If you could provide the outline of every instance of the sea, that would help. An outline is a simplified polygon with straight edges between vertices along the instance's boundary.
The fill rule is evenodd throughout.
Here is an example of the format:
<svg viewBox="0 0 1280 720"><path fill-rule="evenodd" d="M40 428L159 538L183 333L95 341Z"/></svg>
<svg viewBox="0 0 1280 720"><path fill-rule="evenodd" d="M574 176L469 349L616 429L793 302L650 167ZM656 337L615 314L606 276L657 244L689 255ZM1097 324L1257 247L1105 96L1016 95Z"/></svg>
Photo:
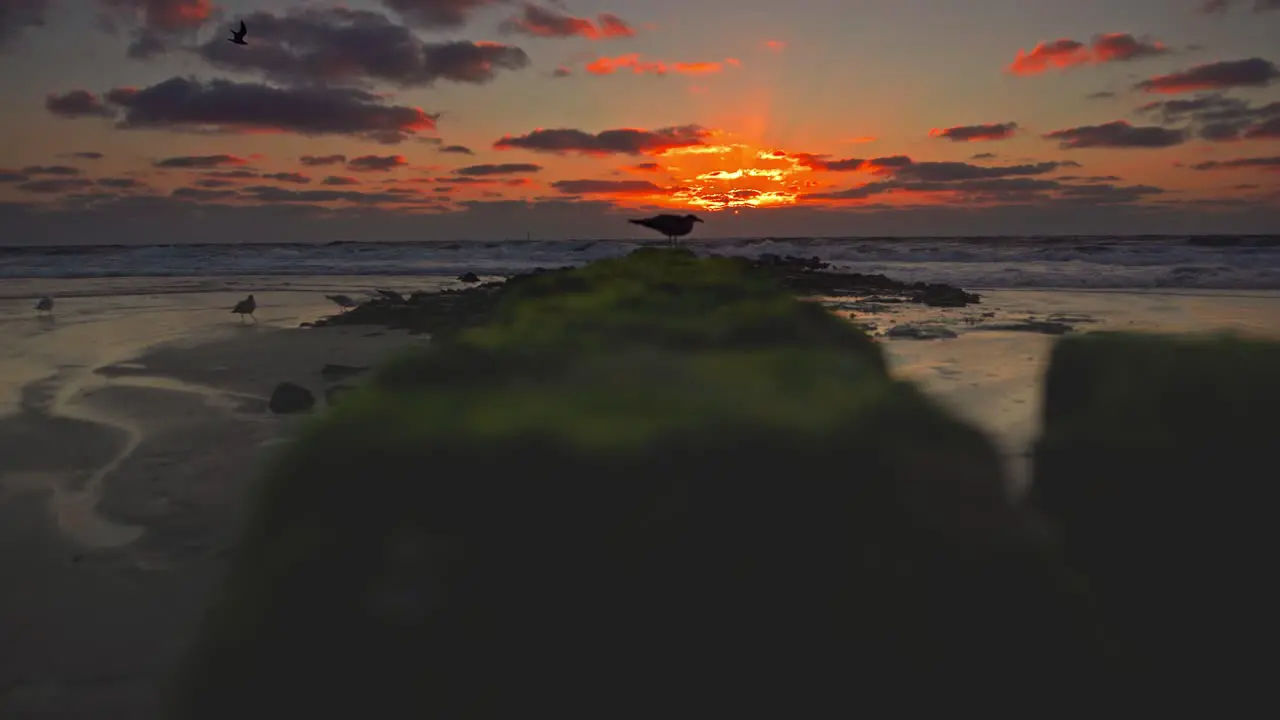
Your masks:
<svg viewBox="0 0 1280 720"><path fill-rule="evenodd" d="M883 274L902 281L943 282L974 289L1204 289L1209 290L1280 289L1280 235L1244 236L1096 236L848 238L744 238L691 240L684 244L699 254L754 257L765 253L818 258L846 271ZM513 240L494 242L335 242L327 244L205 244L0 246L0 299L27 298L34 283L4 280L146 279L147 293L216 291L230 287L224 279L254 277L259 290L292 289L306 276L385 276L450 278L469 271L481 276L504 276L531 270L581 264L604 258L620 256L651 243L615 240ZM103 289L111 284L98 282L85 286Z"/></svg>

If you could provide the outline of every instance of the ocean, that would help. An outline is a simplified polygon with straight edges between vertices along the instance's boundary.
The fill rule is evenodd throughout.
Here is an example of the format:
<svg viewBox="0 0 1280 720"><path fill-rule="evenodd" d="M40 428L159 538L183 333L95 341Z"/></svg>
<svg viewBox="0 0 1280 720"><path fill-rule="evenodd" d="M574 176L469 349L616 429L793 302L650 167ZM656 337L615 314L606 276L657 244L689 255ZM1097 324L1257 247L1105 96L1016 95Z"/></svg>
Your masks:
<svg viewBox="0 0 1280 720"><path fill-rule="evenodd" d="M1015 237L917 238L772 238L692 240L685 244L697 253L753 257L763 253L820 258L843 270L883 274L898 280L941 282L977 289L1280 289L1280 235L1259 236ZM116 246L0 246L0 280L147 278L147 293L202 292L231 289L217 279L254 277L259 290L296 289L296 278L323 276L451 277L467 271L483 276L508 275L542 267L573 265L625 254L650 243L611 240L589 241L535 241L427 243L342 242L327 244L187 244ZM30 296L31 283L0 283L0 300ZM111 284L91 283L92 288L107 288Z"/></svg>

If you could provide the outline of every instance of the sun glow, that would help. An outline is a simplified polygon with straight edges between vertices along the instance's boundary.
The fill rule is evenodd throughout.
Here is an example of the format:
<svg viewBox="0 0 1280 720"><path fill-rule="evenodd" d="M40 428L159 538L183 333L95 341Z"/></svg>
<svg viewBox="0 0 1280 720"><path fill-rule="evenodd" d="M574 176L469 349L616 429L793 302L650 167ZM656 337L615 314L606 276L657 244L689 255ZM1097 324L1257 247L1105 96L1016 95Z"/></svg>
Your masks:
<svg viewBox="0 0 1280 720"><path fill-rule="evenodd" d="M778 206L795 204L801 192L809 192L820 184L805 177L813 172L800 158L779 150L757 148L741 143L673 148L662 153L663 156L683 156L683 166L667 168L673 172L674 185L661 196L648 195L644 200L655 204L682 207L712 212L736 208Z"/></svg>

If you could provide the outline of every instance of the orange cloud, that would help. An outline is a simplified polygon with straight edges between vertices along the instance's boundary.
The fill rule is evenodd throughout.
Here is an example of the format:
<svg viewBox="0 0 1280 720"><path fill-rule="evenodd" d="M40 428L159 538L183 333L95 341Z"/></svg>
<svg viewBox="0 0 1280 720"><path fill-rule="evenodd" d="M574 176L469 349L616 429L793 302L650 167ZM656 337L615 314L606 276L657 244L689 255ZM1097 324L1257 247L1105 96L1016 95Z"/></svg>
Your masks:
<svg viewBox="0 0 1280 720"><path fill-rule="evenodd" d="M726 66L740 66L740 61L733 57L722 61L676 62L653 61L645 60L637 53L613 57L601 57L588 63L585 68L588 73L599 75L609 75L628 70L634 74L645 74L664 75L671 73L697 75L722 72Z"/></svg>
<svg viewBox="0 0 1280 720"><path fill-rule="evenodd" d="M1140 40L1127 33L1109 33L1096 36L1089 45L1076 40L1065 38L1038 43L1031 51L1019 50L1014 60L1007 69L1010 74L1025 76L1041 74L1051 69L1066 69L1083 65L1127 61L1168 53L1170 49L1161 42Z"/></svg>

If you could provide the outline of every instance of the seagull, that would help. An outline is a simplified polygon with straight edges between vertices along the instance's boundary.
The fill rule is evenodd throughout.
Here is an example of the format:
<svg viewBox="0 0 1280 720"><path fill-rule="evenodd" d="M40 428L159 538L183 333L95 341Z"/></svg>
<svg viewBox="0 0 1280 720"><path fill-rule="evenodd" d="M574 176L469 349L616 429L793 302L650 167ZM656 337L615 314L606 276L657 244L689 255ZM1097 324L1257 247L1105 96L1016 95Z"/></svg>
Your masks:
<svg viewBox="0 0 1280 720"><path fill-rule="evenodd" d="M692 231L695 222L700 223L704 221L692 214L682 216L665 214L643 219L630 219L628 222L646 227L663 233L674 245L676 238L687 235Z"/></svg>
<svg viewBox="0 0 1280 720"><path fill-rule="evenodd" d="M345 310L359 306L357 302L348 296L344 295L326 295L324 296Z"/></svg>
<svg viewBox="0 0 1280 720"><path fill-rule="evenodd" d="M246 299L239 302L235 305L231 312L240 315L242 322L245 315L248 315L254 319L254 322L257 322L253 314L256 308L256 302L253 294L250 294Z"/></svg>
<svg viewBox="0 0 1280 720"><path fill-rule="evenodd" d="M247 28L243 20L241 22L239 31L231 29L232 37L228 38L228 41L240 45L248 45L244 40L244 37L247 33Z"/></svg>
<svg viewBox="0 0 1280 720"><path fill-rule="evenodd" d="M34 307L39 312L52 312L54 304L53 298L49 296L43 296Z"/></svg>

